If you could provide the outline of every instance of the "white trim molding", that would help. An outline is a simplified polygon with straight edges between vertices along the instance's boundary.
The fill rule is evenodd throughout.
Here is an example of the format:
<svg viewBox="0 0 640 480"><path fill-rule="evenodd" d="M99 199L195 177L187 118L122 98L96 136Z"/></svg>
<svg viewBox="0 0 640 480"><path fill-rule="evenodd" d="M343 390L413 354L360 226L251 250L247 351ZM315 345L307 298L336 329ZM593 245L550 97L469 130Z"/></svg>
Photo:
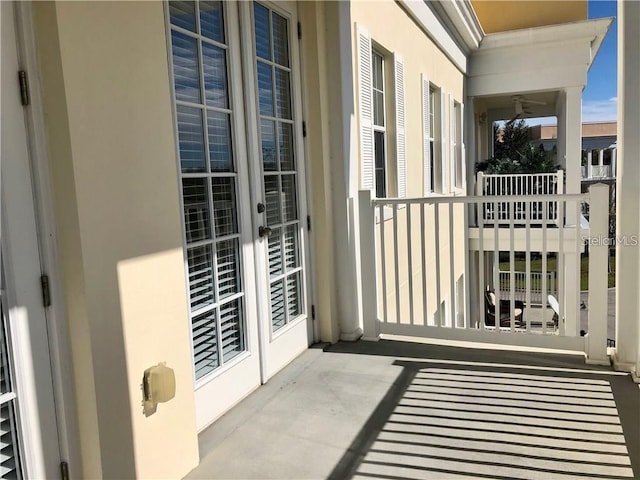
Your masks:
<svg viewBox="0 0 640 480"><path fill-rule="evenodd" d="M459 45L443 25L441 21L423 0L398 0L398 2L408 14L422 29L440 48L445 55L451 60L462 73L467 73L467 53Z"/></svg>

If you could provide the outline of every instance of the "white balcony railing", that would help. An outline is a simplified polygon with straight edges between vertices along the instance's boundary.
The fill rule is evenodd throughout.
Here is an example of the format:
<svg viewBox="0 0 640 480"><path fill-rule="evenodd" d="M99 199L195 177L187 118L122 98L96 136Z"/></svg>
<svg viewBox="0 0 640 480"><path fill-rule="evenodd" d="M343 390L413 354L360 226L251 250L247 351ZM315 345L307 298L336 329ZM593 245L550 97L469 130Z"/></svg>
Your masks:
<svg viewBox="0 0 640 480"><path fill-rule="evenodd" d="M612 178L612 165L595 165L587 166L581 166L582 178L585 179L593 179Z"/></svg>
<svg viewBox="0 0 640 480"><path fill-rule="evenodd" d="M527 302L527 295L529 295L529 305L543 306L547 304L548 295L558 296L557 275L557 271L547 272L546 277L546 283L547 295L543 295L543 274L540 272L530 272L516 271L514 272L504 271L499 272L500 291L506 292L508 297L510 292L512 276L514 277L515 288L514 291L514 297L516 301ZM529 277L529 281L527 284L527 277ZM529 290L526 289L529 284Z"/></svg>
<svg viewBox="0 0 640 480"><path fill-rule="evenodd" d="M512 197L527 196L539 196L557 195L563 193L563 186L564 172L560 170L554 173L524 174L485 174L481 172L477 173L476 194L481 197L492 196L508 196ZM478 222L489 223L496 221L507 224L512 218L519 226L528 218L532 224L542 224L542 223L559 225L561 221L557 203L551 202L547 204L547 208L543 210L543 202L497 202L483 205L481 209L477 210Z"/></svg>
<svg viewBox="0 0 640 480"><path fill-rule="evenodd" d="M363 316L364 339L374 340L383 335L395 335L585 351L591 362L607 362L607 242L593 239L608 239L608 185L592 185L587 194L509 196L372 199L370 191L361 191L359 198L360 262L362 285L361 309ZM491 225L469 226L470 205L480 212L499 203L505 203L509 212L524 204L524 226L517 226L514 216L509 217L506 229L497 217ZM591 238L589 250L589 310L587 337L580 337L580 256L587 238ZM558 228L548 228L545 222L535 226L532 220L538 204L545 213L553 203L559 217L568 219ZM584 202L590 204L590 225L587 231L579 220ZM516 272L516 260L521 266L516 274L501 278L500 269ZM535 274L534 262L542 271Z"/></svg>

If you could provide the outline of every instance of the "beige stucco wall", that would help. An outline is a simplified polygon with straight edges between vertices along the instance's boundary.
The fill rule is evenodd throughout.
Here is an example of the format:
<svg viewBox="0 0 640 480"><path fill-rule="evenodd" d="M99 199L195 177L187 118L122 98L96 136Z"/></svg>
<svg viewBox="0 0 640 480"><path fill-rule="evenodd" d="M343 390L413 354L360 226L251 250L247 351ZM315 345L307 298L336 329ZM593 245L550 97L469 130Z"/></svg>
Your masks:
<svg viewBox="0 0 640 480"><path fill-rule="evenodd" d="M179 478L198 463L189 328L184 273L181 221L163 6L161 2L62 2L35 4L38 44L60 255L73 358L83 470L72 474L80 478ZM140 387L144 369L163 361L176 372L176 398L158 406L158 412L147 418L142 412Z"/></svg>
<svg viewBox="0 0 640 480"><path fill-rule="evenodd" d="M434 206L427 206L425 210L425 277L427 288L427 303L422 297L422 284L423 280L420 218L419 207L412 207L411 236L411 252L408 248L407 209L398 210L396 221L398 230L396 250L391 215L385 222L385 257L387 314L389 321L396 322L395 264L397 260L399 293L400 323L409 323L411 303L414 309L414 322L420 325L425 317L431 322L440 306L436 302L438 285L441 302L446 300L447 308L456 296L451 290L451 276L456 281L463 275L465 266L464 219L462 206L456 206L450 219L448 207L441 207L437 226L434 217ZM406 150L407 173L407 197L423 197L423 137L421 76L425 73L431 82L458 101L464 103L463 91L464 75L395 1L375 2L356 1L351 4L353 46L354 93L358 91L357 28L359 24L368 31L373 42L386 51L402 56L404 67ZM378 285L382 285L380 224L376 224L378 250L377 259ZM392 70L385 71L387 95L394 93ZM449 105L447 104L444 125L447 149L449 144ZM395 171L391 169L388 182L395 185ZM383 298L378 295L378 312L383 312ZM413 299L409 293L409 277L413 281ZM454 235L449 236L450 220ZM395 196L395 187L391 187L391 196ZM395 151L391 140L389 152ZM359 119L356 106L356 124ZM439 240L437 247L435 241L436 234ZM450 263L453 255L453 271ZM389 136L393 141L393 130ZM359 124L355 130L359 133Z"/></svg>
<svg viewBox="0 0 640 480"><path fill-rule="evenodd" d="M492 33L513 30L585 20L587 19L587 0L554 1L542 0L520 0L516 1L492 0L472 0L473 7L485 33Z"/></svg>

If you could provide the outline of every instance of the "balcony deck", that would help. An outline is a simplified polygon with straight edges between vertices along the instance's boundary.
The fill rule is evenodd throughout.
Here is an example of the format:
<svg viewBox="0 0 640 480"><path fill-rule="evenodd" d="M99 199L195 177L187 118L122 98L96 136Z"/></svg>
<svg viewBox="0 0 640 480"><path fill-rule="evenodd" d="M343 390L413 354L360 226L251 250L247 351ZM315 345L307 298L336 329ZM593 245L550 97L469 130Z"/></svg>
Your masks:
<svg viewBox="0 0 640 480"><path fill-rule="evenodd" d="M459 347L385 340L374 342L341 343L321 349L311 348L200 435L201 463L187 478L263 479L268 478L433 478L552 479L640 478L640 389L629 376L604 367L586 366L582 356Z"/></svg>

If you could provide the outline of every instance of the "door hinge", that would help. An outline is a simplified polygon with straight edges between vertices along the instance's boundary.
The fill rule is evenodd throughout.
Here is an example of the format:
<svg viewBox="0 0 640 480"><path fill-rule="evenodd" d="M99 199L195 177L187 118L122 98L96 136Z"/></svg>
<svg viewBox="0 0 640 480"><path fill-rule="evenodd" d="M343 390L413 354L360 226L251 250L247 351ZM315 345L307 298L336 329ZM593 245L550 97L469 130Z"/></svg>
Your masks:
<svg viewBox="0 0 640 480"><path fill-rule="evenodd" d="M307 134L306 122L304 120L302 123L302 130L303 138L306 138Z"/></svg>
<svg viewBox="0 0 640 480"><path fill-rule="evenodd" d="M316 305L312 305L311 308L311 314L312 320L314 320L316 319L315 306Z"/></svg>
<svg viewBox="0 0 640 480"><path fill-rule="evenodd" d="M22 70L18 72L20 88L21 102L22 106L28 106L30 103L30 94L28 80L26 71Z"/></svg>
<svg viewBox="0 0 640 480"><path fill-rule="evenodd" d="M301 23L299 22L297 22L297 29L298 39L301 39L302 37L302 30Z"/></svg>
<svg viewBox="0 0 640 480"><path fill-rule="evenodd" d="M60 466L61 480L69 480L69 469L68 464L65 460L60 463Z"/></svg>
<svg viewBox="0 0 640 480"><path fill-rule="evenodd" d="M308 214L307 219L307 227L308 231L311 231L311 218Z"/></svg>
<svg viewBox="0 0 640 480"><path fill-rule="evenodd" d="M40 277L41 283L43 305L45 308L51 306L51 299L50 290L49 279L48 275L44 274Z"/></svg>

